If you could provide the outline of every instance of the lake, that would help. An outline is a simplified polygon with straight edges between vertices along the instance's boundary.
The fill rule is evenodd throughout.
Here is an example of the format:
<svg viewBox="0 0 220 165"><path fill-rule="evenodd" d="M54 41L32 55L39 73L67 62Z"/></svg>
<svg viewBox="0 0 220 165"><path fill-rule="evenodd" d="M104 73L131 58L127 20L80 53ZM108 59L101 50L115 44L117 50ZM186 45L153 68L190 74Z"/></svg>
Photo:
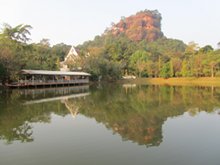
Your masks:
<svg viewBox="0 0 220 165"><path fill-rule="evenodd" d="M0 90L0 165L7 165L87 165L141 165L145 164L154 165L218 165L220 161L220 87L180 86L167 86L124 84L100 84L92 86L67 87L63 88L31 89Z"/></svg>

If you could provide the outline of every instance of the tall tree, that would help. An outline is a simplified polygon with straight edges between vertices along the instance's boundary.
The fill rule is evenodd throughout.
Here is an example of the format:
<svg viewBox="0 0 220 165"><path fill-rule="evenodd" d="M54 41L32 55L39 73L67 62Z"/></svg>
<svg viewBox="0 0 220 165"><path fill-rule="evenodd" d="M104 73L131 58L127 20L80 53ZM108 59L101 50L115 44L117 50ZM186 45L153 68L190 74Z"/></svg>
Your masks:
<svg viewBox="0 0 220 165"><path fill-rule="evenodd" d="M29 29L31 29L31 25L24 25L22 24L15 27L11 27L11 26L7 24L3 24L5 25L0 33L0 45L4 45L0 47L0 58L1 72L1 76L0 76L3 82L11 80L17 79L17 74L25 65L27 61L26 60L27 52L29 52L29 46L25 43L29 40L28 35L30 35Z"/></svg>
<svg viewBox="0 0 220 165"><path fill-rule="evenodd" d="M160 73L160 76L164 78L168 78L171 77L171 66L170 62L168 62L164 64Z"/></svg>
<svg viewBox="0 0 220 165"><path fill-rule="evenodd" d="M29 25L27 25L21 24L14 27L12 27L8 24L4 24L3 31L2 29L1 37L11 39L9 40L14 40L26 43L26 42L30 40L30 38L28 36L30 35L30 31L29 30L33 28Z"/></svg>
<svg viewBox="0 0 220 165"><path fill-rule="evenodd" d="M142 75L142 74L146 67L146 62L148 58L148 56L147 52L142 50L139 50L137 51L133 54L132 55L130 58L130 63L131 67L135 70L136 76L137 74L140 78Z"/></svg>
<svg viewBox="0 0 220 165"><path fill-rule="evenodd" d="M182 67L181 72L182 77L188 77L189 75L189 70L188 63L186 59L184 59L182 63Z"/></svg>

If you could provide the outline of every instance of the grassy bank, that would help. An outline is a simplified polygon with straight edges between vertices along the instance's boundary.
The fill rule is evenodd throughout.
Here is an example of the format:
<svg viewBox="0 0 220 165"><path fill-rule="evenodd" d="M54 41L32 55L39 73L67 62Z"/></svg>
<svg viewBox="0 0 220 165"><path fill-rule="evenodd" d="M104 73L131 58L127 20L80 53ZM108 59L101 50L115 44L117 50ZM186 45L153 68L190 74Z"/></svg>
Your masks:
<svg viewBox="0 0 220 165"><path fill-rule="evenodd" d="M220 77L216 78L206 77L198 78L192 77L188 77L190 78L170 78L166 79L162 78L141 78L125 80L120 80L120 82L125 83L145 84L163 85L190 85L207 86L220 86Z"/></svg>

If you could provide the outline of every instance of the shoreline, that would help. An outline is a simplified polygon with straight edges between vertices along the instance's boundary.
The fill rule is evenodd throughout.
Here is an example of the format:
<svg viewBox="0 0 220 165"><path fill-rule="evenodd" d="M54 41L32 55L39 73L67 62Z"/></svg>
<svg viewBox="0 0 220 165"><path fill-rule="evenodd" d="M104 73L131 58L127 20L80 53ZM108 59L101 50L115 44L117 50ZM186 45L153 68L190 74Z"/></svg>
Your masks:
<svg viewBox="0 0 220 165"><path fill-rule="evenodd" d="M179 86L219 86L220 88L220 77L213 77L215 78L207 77L203 77L199 78L193 77L183 77L185 78L180 77L178 78L166 78L168 79L160 78L145 78L129 79L119 80L119 83L128 83L142 85L146 84L147 85L162 85Z"/></svg>
<svg viewBox="0 0 220 165"><path fill-rule="evenodd" d="M115 82L111 82L101 81L101 83L112 83L127 84L146 85L159 85L178 86L194 86L215 87L220 87L220 77L213 77L215 78L207 77L203 77L199 78L193 77L180 77L178 78L166 78L168 79L162 78L144 78L128 79L124 79L116 80ZM0 89L6 89L7 87L3 86L5 85L0 84ZM94 82L90 81L89 85L95 84L98 82Z"/></svg>

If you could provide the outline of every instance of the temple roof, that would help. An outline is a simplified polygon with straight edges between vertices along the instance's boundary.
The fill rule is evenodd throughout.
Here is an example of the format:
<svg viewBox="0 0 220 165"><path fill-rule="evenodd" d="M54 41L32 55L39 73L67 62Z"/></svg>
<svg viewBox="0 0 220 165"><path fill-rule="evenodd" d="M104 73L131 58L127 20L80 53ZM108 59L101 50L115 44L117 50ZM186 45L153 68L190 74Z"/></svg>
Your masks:
<svg viewBox="0 0 220 165"><path fill-rule="evenodd" d="M65 61L66 62L69 58L74 59L74 57L78 57L78 54L74 47L75 46L72 46L69 52L65 58L64 62Z"/></svg>

